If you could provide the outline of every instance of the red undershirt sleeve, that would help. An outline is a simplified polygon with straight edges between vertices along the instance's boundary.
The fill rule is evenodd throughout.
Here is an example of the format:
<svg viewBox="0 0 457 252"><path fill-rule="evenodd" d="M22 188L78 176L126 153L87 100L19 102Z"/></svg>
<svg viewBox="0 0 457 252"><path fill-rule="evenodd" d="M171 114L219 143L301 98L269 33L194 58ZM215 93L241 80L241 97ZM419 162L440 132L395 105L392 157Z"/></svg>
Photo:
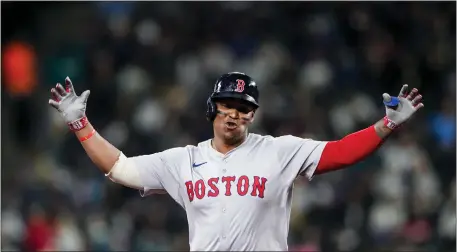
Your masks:
<svg viewBox="0 0 457 252"><path fill-rule="evenodd" d="M383 140L382 138L378 136L373 125L370 127L348 135L341 139L342 140L328 142L323 150L322 154L315 172L315 174L320 174L340 169L358 162L362 160L371 154L382 144Z"/></svg>

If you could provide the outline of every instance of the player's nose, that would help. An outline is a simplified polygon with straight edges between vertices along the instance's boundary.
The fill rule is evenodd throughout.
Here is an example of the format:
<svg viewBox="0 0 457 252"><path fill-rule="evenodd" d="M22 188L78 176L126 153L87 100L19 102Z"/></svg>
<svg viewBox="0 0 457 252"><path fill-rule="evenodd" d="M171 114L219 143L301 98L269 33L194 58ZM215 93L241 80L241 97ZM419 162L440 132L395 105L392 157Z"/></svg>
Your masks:
<svg viewBox="0 0 457 252"><path fill-rule="evenodd" d="M230 118L234 119L238 119L239 117L239 112L235 109L230 109L227 114L228 114Z"/></svg>

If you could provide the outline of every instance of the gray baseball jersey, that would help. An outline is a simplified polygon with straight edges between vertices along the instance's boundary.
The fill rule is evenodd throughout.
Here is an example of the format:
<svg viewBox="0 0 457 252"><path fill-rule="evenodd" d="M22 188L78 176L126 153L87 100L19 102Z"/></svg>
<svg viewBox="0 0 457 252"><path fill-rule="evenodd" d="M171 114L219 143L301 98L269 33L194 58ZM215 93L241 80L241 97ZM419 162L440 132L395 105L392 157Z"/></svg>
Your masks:
<svg viewBox="0 0 457 252"><path fill-rule="evenodd" d="M298 175L304 175L311 179L319 161L326 142L304 139L290 135L278 137L264 136L251 133L243 144L226 154L218 153L211 145L211 140L204 141L195 146L189 146L169 149L155 154L133 157L142 179L144 188L141 192L143 196L151 194L155 190L166 190L171 197L186 210L189 227L189 242L191 251L219 251L288 250L287 242L291 205L293 182Z"/></svg>

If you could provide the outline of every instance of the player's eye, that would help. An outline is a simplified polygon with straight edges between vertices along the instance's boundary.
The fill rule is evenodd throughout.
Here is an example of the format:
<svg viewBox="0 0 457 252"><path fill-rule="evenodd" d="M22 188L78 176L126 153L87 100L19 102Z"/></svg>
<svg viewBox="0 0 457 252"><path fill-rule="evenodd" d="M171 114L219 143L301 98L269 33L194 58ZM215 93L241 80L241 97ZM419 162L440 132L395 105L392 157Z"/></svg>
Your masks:
<svg viewBox="0 0 457 252"><path fill-rule="evenodd" d="M230 109L237 109L235 105L231 104L223 104L224 107Z"/></svg>
<svg viewBox="0 0 457 252"><path fill-rule="evenodd" d="M238 111L242 113L247 114L251 112L252 111L254 110L248 107L242 106L241 106L237 108Z"/></svg>
<svg viewBox="0 0 457 252"><path fill-rule="evenodd" d="M254 110L252 107L241 104L233 103L235 104L227 103L219 103L220 108L223 109L235 109L241 113L246 114L247 114L253 111Z"/></svg>

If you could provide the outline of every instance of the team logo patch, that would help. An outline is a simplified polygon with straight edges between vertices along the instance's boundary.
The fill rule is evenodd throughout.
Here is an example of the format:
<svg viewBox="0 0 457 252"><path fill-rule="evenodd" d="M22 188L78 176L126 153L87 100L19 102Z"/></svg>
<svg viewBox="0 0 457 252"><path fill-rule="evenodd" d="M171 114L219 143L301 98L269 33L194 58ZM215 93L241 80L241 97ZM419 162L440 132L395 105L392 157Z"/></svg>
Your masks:
<svg viewBox="0 0 457 252"><path fill-rule="evenodd" d="M237 86L235 90L237 92L243 92L244 90L245 84L244 80L240 79L237 79L236 82L237 82Z"/></svg>

